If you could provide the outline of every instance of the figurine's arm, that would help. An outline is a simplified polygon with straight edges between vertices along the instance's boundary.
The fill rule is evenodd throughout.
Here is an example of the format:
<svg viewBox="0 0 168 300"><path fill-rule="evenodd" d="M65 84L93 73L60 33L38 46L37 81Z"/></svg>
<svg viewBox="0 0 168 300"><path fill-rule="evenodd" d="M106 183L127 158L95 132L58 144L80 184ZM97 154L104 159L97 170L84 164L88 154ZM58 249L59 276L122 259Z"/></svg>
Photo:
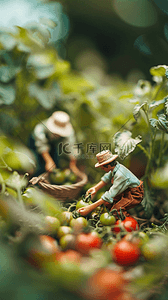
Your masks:
<svg viewBox="0 0 168 300"><path fill-rule="evenodd" d="M100 189L106 185L108 183L105 183L102 179L98 184L91 188L87 190L86 194L87 196L90 192L91 194L91 198L93 198L99 189Z"/></svg>
<svg viewBox="0 0 168 300"><path fill-rule="evenodd" d="M50 155L48 151L45 151L41 153L42 156L45 162L45 167L46 171L51 172L55 167L56 169L56 165L54 161Z"/></svg>
<svg viewBox="0 0 168 300"><path fill-rule="evenodd" d="M78 212L83 216L85 216L92 212L94 209L101 205L105 203L106 202L102 199L100 199L95 202L87 206L81 208L76 211Z"/></svg>

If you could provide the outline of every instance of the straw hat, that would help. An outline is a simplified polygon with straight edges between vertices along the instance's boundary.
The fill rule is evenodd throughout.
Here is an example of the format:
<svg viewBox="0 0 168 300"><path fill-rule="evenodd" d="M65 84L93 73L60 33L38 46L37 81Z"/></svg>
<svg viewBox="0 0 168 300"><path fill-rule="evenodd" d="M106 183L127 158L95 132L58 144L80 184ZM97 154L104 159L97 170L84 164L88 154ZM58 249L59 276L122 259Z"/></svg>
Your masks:
<svg viewBox="0 0 168 300"><path fill-rule="evenodd" d="M55 111L48 119L46 124L48 129L53 133L58 134L60 136L65 137L70 136L73 130L73 128L70 122L70 118L68 114L62 111Z"/></svg>
<svg viewBox="0 0 168 300"><path fill-rule="evenodd" d="M104 150L106 151L103 151L97 154L96 157L98 161L95 165L96 168L109 163L115 160L118 156L119 155L114 155L108 150Z"/></svg>

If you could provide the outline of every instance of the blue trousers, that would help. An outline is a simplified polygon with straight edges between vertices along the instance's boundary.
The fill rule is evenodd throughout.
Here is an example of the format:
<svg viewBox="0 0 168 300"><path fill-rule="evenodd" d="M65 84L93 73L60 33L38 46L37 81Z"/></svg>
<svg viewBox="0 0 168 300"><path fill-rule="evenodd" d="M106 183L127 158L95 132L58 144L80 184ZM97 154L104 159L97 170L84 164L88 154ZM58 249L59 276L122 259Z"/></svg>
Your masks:
<svg viewBox="0 0 168 300"><path fill-rule="evenodd" d="M45 167L45 162L41 154L38 153L37 150L35 143L35 139L34 138L31 134L28 140L28 146L31 151L32 151L35 157L36 161L36 169L34 174L32 175L35 176L35 177L40 175L45 172L46 172ZM50 145L51 149L49 153L56 164L56 165L59 169L59 156L57 152L57 148L55 143L50 143Z"/></svg>

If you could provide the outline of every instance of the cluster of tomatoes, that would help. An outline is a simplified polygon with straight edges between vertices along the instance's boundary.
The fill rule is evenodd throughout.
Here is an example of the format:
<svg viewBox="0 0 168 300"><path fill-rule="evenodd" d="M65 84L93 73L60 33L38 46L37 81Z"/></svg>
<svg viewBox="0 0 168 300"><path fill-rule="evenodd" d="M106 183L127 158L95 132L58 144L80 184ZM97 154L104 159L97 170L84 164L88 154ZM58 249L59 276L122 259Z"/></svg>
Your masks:
<svg viewBox="0 0 168 300"><path fill-rule="evenodd" d="M45 216L45 233L39 236L39 242L42 248L35 247L29 251L28 262L40 270L46 269L53 274L57 274L56 279L58 281L58 272L62 275L61 279L64 287L79 293L83 297L87 299L96 299L102 300L114 298L118 300L129 300L134 299L128 292L126 288L128 281L124 276L128 269L136 266L146 260L151 260L156 259L160 254L159 250L151 241L147 233L140 230L138 223L133 217L127 217L122 220L116 220L115 216L104 208L106 207L100 207L93 211L89 216L85 217L80 216L77 210L81 207L89 204L91 202L83 199L66 205L62 207L62 211L58 215L52 216L49 215Z"/></svg>

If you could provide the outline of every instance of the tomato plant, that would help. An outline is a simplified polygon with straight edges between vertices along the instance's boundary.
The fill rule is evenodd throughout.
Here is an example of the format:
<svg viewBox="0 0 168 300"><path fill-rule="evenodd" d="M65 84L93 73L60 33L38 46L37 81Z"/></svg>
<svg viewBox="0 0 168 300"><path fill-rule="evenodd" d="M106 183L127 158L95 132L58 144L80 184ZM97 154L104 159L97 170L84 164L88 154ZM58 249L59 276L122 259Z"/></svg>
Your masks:
<svg viewBox="0 0 168 300"><path fill-rule="evenodd" d="M139 259L141 254L139 249L136 244L133 243L129 241L123 239L121 240L115 244L111 252L112 253L112 257L117 264L125 266L130 266L136 263Z"/></svg>
<svg viewBox="0 0 168 300"><path fill-rule="evenodd" d="M95 232L91 232L89 233L82 233L77 236L75 244L75 249L80 252L85 254L89 254L90 251L95 248L101 248L102 244L102 241L98 234Z"/></svg>
<svg viewBox="0 0 168 300"><path fill-rule="evenodd" d="M121 231L121 229L119 228L121 228L129 232L136 230L140 229L139 228L138 222L132 217L126 217L125 219L121 221L122 220L117 220L115 224L115 228L114 226L113 230L116 234L117 233Z"/></svg>
<svg viewBox="0 0 168 300"><path fill-rule="evenodd" d="M110 225L114 225L116 221L116 218L112 215L110 215L110 214L106 212L106 213L101 214L100 219L100 223L101 221L102 225L109 226Z"/></svg>

